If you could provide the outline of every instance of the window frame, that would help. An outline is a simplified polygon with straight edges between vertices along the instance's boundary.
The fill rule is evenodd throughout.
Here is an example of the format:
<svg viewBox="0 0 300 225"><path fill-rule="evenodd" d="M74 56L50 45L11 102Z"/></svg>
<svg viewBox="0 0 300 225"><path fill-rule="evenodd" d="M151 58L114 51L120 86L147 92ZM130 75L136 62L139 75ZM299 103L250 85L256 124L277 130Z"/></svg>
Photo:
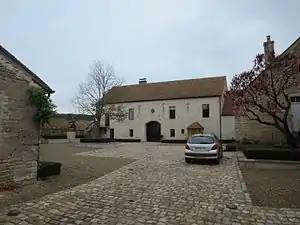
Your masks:
<svg viewBox="0 0 300 225"><path fill-rule="evenodd" d="M128 120L134 120L134 108L129 108L128 111Z"/></svg>
<svg viewBox="0 0 300 225"><path fill-rule="evenodd" d="M133 129L129 129L129 137L133 137L134 135L134 130Z"/></svg>
<svg viewBox="0 0 300 225"><path fill-rule="evenodd" d="M210 105L208 104L202 104L202 118L210 118ZM205 106L207 106L207 109L205 109ZM208 114L208 115L205 113L206 111Z"/></svg>
<svg viewBox="0 0 300 225"><path fill-rule="evenodd" d="M109 127L110 125L110 118L109 114L106 113L105 116L105 127Z"/></svg>
<svg viewBox="0 0 300 225"><path fill-rule="evenodd" d="M300 95L294 95L290 96L290 102L294 104L296 103L297 104L298 103L299 105L300 101ZM293 100L294 98L294 102Z"/></svg>
<svg viewBox="0 0 300 225"><path fill-rule="evenodd" d="M176 119L176 107L174 106L169 106L169 119ZM173 113L175 114L172 114Z"/></svg>
<svg viewBox="0 0 300 225"><path fill-rule="evenodd" d="M175 129L170 129L170 137L175 137L176 136L176 132ZM172 136L172 134L173 134L173 135Z"/></svg>

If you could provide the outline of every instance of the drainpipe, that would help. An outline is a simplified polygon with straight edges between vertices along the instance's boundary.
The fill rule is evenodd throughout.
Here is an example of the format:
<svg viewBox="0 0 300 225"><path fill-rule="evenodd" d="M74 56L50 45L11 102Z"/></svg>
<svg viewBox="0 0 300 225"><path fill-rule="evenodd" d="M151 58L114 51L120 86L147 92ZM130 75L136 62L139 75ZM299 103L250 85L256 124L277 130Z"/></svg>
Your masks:
<svg viewBox="0 0 300 225"><path fill-rule="evenodd" d="M222 109L221 104L222 106L221 102L222 104L221 97L220 95L219 100L219 114L220 128L220 137L219 138L222 143L222 118L221 113L222 115Z"/></svg>

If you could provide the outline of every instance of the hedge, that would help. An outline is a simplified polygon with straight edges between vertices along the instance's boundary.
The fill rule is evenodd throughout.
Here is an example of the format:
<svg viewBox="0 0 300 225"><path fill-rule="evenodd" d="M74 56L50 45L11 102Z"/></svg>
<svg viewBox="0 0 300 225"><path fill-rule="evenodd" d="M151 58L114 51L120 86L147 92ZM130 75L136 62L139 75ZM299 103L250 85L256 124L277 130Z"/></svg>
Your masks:
<svg viewBox="0 0 300 225"><path fill-rule="evenodd" d="M67 135L62 135L64 134L60 135L42 135L43 138L48 139L67 139Z"/></svg>
<svg viewBox="0 0 300 225"><path fill-rule="evenodd" d="M226 148L225 151L234 152L232 151L237 151L237 147L236 144L226 144Z"/></svg>
<svg viewBox="0 0 300 225"><path fill-rule="evenodd" d="M246 148L242 150L246 158L251 159L255 159L274 160L293 161L300 161L300 149L290 149L266 148Z"/></svg>
<svg viewBox="0 0 300 225"><path fill-rule="evenodd" d="M141 142L141 139L134 139L130 138L126 139L125 138L123 139L119 139L103 138L82 138L81 137L80 142L87 143L103 143L120 142Z"/></svg>
<svg viewBox="0 0 300 225"><path fill-rule="evenodd" d="M61 134L63 135L42 135L43 138L48 139L67 139L67 135ZM78 138L84 138L84 135L75 135L75 139L76 138L80 139Z"/></svg>

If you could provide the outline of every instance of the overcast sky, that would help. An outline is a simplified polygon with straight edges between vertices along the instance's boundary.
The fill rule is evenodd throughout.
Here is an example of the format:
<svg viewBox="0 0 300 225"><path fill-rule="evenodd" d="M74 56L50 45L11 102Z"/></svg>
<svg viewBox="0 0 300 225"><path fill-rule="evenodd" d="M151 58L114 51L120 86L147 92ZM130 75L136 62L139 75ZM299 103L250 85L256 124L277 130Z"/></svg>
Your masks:
<svg viewBox="0 0 300 225"><path fill-rule="evenodd" d="M124 77L128 84L137 83L139 78L146 77L149 82L202 77L220 75L226 75L229 83L233 75L251 67L254 56L263 51L262 44L269 33L275 41L275 50L277 54L283 51L295 40L300 36L300 18L299 14L300 0L292 0L279 1L271 0L132 0L0 0L0 43L52 87L56 92L52 98L58 106L60 112L74 112L71 100L79 83L85 79L93 60L99 60L113 65L118 76Z"/></svg>

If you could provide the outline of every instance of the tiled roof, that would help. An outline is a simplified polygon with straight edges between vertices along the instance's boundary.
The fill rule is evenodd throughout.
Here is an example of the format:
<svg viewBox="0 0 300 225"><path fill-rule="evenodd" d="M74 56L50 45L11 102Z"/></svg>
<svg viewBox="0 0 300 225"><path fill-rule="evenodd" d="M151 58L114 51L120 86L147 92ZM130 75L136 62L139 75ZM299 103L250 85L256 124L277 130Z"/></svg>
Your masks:
<svg viewBox="0 0 300 225"><path fill-rule="evenodd" d="M70 128L71 124L66 121L60 123L56 122L58 123L50 123L52 122L45 124L44 124L42 129L45 130L61 129L65 129L63 130ZM89 122L84 120L85 121L83 121L80 120L75 122L76 126L76 129L79 130L85 130L86 128L89 124Z"/></svg>
<svg viewBox="0 0 300 225"><path fill-rule="evenodd" d="M224 89L227 84L225 76L221 76L217 77L201 78L196 79L182 80L169 81L165 82L147 83L114 87L106 96L106 103L108 104L132 102L153 101L165 100L180 99L196 98L209 97L214 97L221 96Z"/></svg>
<svg viewBox="0 0 300 225"><path fill-rule="evenodd" d="M222 116L233 116L234 114L233 110L233 106L232 97L230 95L226 95L225 98L222 111Z"/></svg>
<svg viewBox="0 0 300 225"><path fill-rule="evenodd" d="M197 128L202 129L203 129L203 126L197 122L194 122L188 126L187 129L199 129Z"/></svg>

